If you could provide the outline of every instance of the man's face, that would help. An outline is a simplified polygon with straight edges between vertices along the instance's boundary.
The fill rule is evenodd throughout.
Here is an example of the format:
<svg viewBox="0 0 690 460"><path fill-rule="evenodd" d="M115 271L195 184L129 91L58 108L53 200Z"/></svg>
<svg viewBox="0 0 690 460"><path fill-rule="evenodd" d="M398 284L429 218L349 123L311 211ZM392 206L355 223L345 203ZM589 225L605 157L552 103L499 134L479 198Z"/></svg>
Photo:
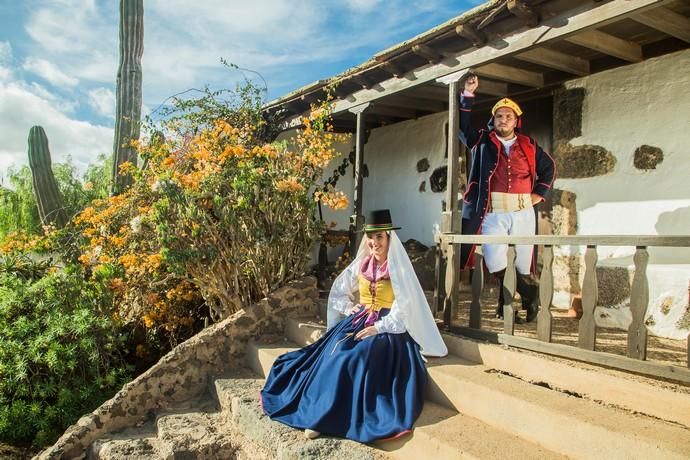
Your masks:
<svg viewBox="0 0 690 460"><path fill-rule="evenodd" d="M511 109L507 107L501 107L496 112L494 116L494 124L496 133L501 137L508 138L513 136L515 128L517 124L517 118L515 112Z"/></svg>

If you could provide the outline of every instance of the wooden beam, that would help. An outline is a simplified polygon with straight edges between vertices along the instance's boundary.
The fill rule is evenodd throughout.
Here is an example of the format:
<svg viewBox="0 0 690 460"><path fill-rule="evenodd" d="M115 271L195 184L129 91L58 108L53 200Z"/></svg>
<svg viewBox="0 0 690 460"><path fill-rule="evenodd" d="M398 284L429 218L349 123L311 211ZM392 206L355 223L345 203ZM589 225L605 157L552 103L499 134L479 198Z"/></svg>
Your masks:
<svg viewBox="0 0 690 460"><path fill-rule="evenodd" d="M404 69L397 64L390 60L383 62L379 65L381 69L389 73L395 77L398 78L402 77L405 73Z"/></svg>
<svg viewBox="0 0 690 460"><path fill-rule="evenodd" d="M506 56L510 56L545 44L557 42L571 35L587 29L599 27L615 22L639 12L661 5L668 0L614 0L604 3L599 3L592 0L578 3L576 7L555 15L533 28L501 38L501 47L486 46L481 48L464 50L441 63L408 71L409 78L400 79L394 78L377 83L377 89L363 89L352 94L351 100L338 100L334 106L334 113L344 112L353 106L428 83L448 74L491 62ZM293 121L287 120L286 127L290 125Z"/></svg>
<svg viewBox="0 0 690 460"><path fill-rule="evenodd" d="M480 87L478 89L476 93L503 97L508 95L508 87L507 83L490 80L482 80ZM416 88L414 92L415 96L441 101L447 101L447 92L445 88L437 86L425 86L420 88Z"/></svg>
<svg viewBox="0 0 690 460"><path fill-rule="evenodd" d="M496 17L506 9L506 2L497 7L492 11L477 25L477 29L480 30L489 25L493 22Z"/></svg>
<svg viewBox="0 0 690 460"><path fill-rule="evenodd" d="M507 6L508 10L515 16L519 18L525 22L529 27L533 27L537 25L539 20L539 16L532 8L525 4L523 0L507 0Z"/></svg>
<svg viewBox="0 0 690 460"><path fill-rule="evenodd" d="M405 96L394 95L394 96L387 98L381 100L382 104L393 107L398 107L417 110L433 112L438 112L446 110L446 104L440 100L431 100L419 97Z"/></svg>
<svg viewBox="0 0 690 460"><path fill-rule="evenodd" d="M351 217L350 230L349 253L355 258L361 237L360 229L362 228L364 221L362 214L363 202L363 176L365 133L365 116L364 112L369 108L370 103L365 103L348 110L356 115L355 148L355 162L354 167L355 177L355 181L353 197L354 205L354 213Z"/></svg>
<svg viewBox="0 0 690 460"><path fill-rule="evenodd" d="M400 118L411 119L418 118L420 114L416 110L397 107L388 105L381 101L378 101L372 105L368 112L373 115L379 115L391 117Z"/></svg>
<svg viewBox="0 0 690 460"><path fill-rule="evenodd" d="M640 23L653 28L684 41L690 43L690 19L667 8L659 7L654 9L637 13L631 18Z"/></svg>
<svg viewBox="0 0 690 460"><path fill-rule="evenodd" d="M630 62L639 62L643 59L641 46L637 44L597 30L589 30L571 36L566 38L566 41Z"/></svg>
<svg viewBox="0 0 690 460"><path fill-rule="evenodd" d="M375 84L371 79L363 74L355 74L350 77L351 80L355 82L361 86L365 89L372 89Z"/></svg>
<svg viewBox="0 0 690 460"><path fill-rule="evenodd" d="M552 355L624 370L636 373L660 377L685 383L690 383L690 369L677 366L649 361L643 361L611 353L594 351L582 349L568 345L542 342L531 338L502 334L498 334L498 342L505 345ZM476 335L483 337L489 336L488 331L477 331ZM466 328L459 328L465 333Z"/></svg>
<svg viewBox="0 0 690 460"><path fill-rule="evenodd" d="M526 51L522 53L515 55L517 59L528 62L580 76L585 76L590 74L590 64L588 60L579 57L566 54L543 47Z"/></svg>
<svg viewBox="0 0 690 460"><path fill-rule="evenodd" d="M540 87L544 86L544 81L543 74L538 72L530 71L496 63L492 63L473 69L473 72L480 76L492 78L499 80L523 85L533 87Z"/></svg>
<svg viewBox="0 0 690 460"><path fill-rule="evenodd" d="M466 39L472 43L476 47L480 47L486 44L487 40L483 33L479 31L473 26L467 23L458 25L455 30L456 34Z"/></svg>
<svg viewBox="0 0 690 460"><path fill-rule="evenodd" d="M441 239L446 243L477 244L553 245L560 246L578 246L591 245L620 247L625 246L678 247L690 247L690 235L619 235L536 235L528 236L512 235L508 236L490 235L442 235Z"/></svg>
<svg viewBox="0 0 690 460"><path fill-rule="evenodd" d="M413 46L412 47L412 52L428 60L429 63L434 64L441 62L443 60L444 56L438 51L425 44L418 44Z"/></svg>

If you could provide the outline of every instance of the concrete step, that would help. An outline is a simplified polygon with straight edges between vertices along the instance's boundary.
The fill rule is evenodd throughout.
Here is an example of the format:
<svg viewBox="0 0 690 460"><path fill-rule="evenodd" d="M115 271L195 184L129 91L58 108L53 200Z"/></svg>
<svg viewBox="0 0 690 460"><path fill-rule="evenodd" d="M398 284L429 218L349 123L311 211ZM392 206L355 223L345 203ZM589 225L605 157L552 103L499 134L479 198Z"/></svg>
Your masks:
<svg viewBox="0 0 690 460"><path fill-rule="evenodd" d="M479 419L491 425L542 445L551 450L576 458L656 458L660 459L685 458L690 451L690 432L683 427L625 411L528 383L513 377L494 372L485 366L451 356L446 358L430 361L428 369L430 380L429 396L433 400Z"/></svg>
<svg viewBox="0 0 690 460"><path fill-rule="evenodd" d="M308 460L314 459L343 460L385 460L386 456L382 456L377 450L362 444L347 440L323 437L308 441L301 430L296 430L272 420L263 414L259 404L258 396L264 381L256 372L246 369L236 371L232 375L215 378L213 382L213 392L223 413L228 414L228 422L232 423L253 444L261 448L252 459L269 458L273 459ZM265 361L263 356L257 363Z"/></svg>
<svg viewBox="0 0 690 460"><path fill-rule="evenodd" d="M434 458L438 460L465 458L472 459L507 458L528 458L561 459L566 457L548 451L540 446L490 426L476 419L430 401L426 401L422 413L417 421L412 435L402 437L396 440L374 443L376 447L387 452L392 456L399 459L420 458ZM256 372L264 377L268 374L273 363L280 355L298 348L295 343L271 340L263 343L259 341L250 342L248 349L248 361ZM305 337L309 335L307 328L302 327Z"/></svg>
<svg viewBox="0 0 690 460"><path fill-rule="evenodd" d="M690 388L683 386L597 366L553 357L547 357L541 354L513 349L480 341L444 334L444 340L451 354L473 362L482 364L491 369L497 369L531 383L555 389L564 393L576 394L586 399L681 425L690 428Z"/></svg>
<svg viewBox="0 0 690 460"><path fill-rule="evenodd" d="M430 359L428 364L429 380L427 397L435 402L480 420L489 425L543 446L552 451L576 458L687 458L690 451L690 431L685 427L611 407L607 407L590 400L572 396L499 373L482 364L450 355L446 358ZM323 330L323 326L302 321L293 321L286 326L286 335L297 344L302 346L316 339Z"/></svg>
<svg viewBox="0 0 690 460"><path fill-rule="evenodd" d="M395 440L376 443L376 446L401 460L414 459L454 460L459 459L563 459L567 457L549 451L536 444L524 440L516 436L494 428L473 418L426 400L423 410L415 424L413 434Z"/></svg>

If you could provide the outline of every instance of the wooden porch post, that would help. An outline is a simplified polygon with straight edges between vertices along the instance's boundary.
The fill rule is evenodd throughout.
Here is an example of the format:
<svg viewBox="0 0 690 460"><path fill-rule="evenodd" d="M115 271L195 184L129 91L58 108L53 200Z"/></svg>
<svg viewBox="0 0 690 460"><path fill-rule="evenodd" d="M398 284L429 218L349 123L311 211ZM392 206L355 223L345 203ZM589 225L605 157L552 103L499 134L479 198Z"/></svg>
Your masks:
<svg viewBox="0 0 690 460"><path fill-rule="evenodd" d="M457 97L460 78L465 74L454 74L448 83L449 91L448 136L448 157L446 199L446 207L442 214L441 229L442 233L459 233L461 229L461 220L459 210L459 202L458 198L459 186L458 176L459 172L459 130L460 126L458 102ZM458 305L459 299L460 259L460 247L458 243L448 245L446 249L447 259L445 278L445 290L444 325L449 328L452 318L452 308Z"/></svg>
<svg viewBox="0 0 690 460"><path fill-rule="evenodd" d="M361 235L358 231L362 229L363 223L362 207L363 197L363 183L362 170L364 158L365 118L364 111L370 106L369 102L352 108L351 107L350 112L356 114L356 125L355 160L354 169L355 177L355 181L353 201L354 201L354 212L350 219L350 232L349 251L350 255L354 260L359 246Z"/></svg>

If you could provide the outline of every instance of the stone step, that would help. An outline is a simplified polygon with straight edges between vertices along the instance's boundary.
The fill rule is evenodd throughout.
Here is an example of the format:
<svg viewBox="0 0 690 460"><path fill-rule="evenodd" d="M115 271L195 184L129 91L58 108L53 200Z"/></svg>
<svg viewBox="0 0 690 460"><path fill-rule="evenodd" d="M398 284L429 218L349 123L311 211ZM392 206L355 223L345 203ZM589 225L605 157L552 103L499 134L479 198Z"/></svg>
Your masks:
<svg viewBox="0 0 690 460"><path fill-rule="evenodd" d="M222 459L226 458L247 459L272 458L268 455L255 455L255 446L243 441L244 437L225 421L225 414L218 411L216 401L207 396L194 400L157 414L155 418L136 426L130 426L117 433L110 434L94 442L88 450L87 458L109 460L152 459L172 459L176 458L195 459Z"/></svg>
<svg viewBox="0 0 690 460"><path fill-rule="evenodd" d="M86 458L89 460L121 460L125 459L134 460L149 460L166 459L159 451L160 443L156 436L155 432L146 434L111 435L94 441L87 451Z"/></svg>
<svg viewBox="0 0 690 460"><path fill-rule="evenodd" d="M217 413L194 412L169 414L158 415L156 422L159 445L158 449L164 458L234 458L237 447L230 430L222 423L221 415Z"/></svg>
<svg viewBox="0 0 690 460"><path fill-rule="evenodd" d="M439 460L463 458L481 459L498 458L531 458L560 459L564 457L518 437L492 427L478 420L442 406L431 401L426 401L422 413L417 421L412 435L389 441L374 443L375 446L390 453L393 457L401 459L418 458L434 458ZM271 341L252 341L248 347L248 360L256 373L264 377L268 374L275 359L282 354L298 348L296 344Z"/></svg>
<svg viewBox="0 0 690 460"><path fill-rule="evenodd" d="M301 430L296 430L272 420L263 414L259 402L258 396L265 380L256 373L247 369L241 369L228 376L219 377L213 380L213 392L223 413L228 414L228 422L233 423L242 434L255 445L260 446L262 451L257 453L257 460L262 455L274 459L307 460L312 459L355 460L385 460L376 449L352 441L327 437L322 437L308 441Z"/></svg>
<svg viewBox="0 0 690 460"><path fill-rule="evenodd" d="M606 407L593 401L572 396L499 373L479 363L450 355L445 358L431 358L428 363L429 381L427 397L435 402L480 420L491 426L541 445L550 450L576 458L596 458L604 456L611 458L686 458L690 448L690 431L685 427L611 407ZM315 340L323 330L322 326L301 321L293 321L286 325L286 335L301 347Z"/></svg>

